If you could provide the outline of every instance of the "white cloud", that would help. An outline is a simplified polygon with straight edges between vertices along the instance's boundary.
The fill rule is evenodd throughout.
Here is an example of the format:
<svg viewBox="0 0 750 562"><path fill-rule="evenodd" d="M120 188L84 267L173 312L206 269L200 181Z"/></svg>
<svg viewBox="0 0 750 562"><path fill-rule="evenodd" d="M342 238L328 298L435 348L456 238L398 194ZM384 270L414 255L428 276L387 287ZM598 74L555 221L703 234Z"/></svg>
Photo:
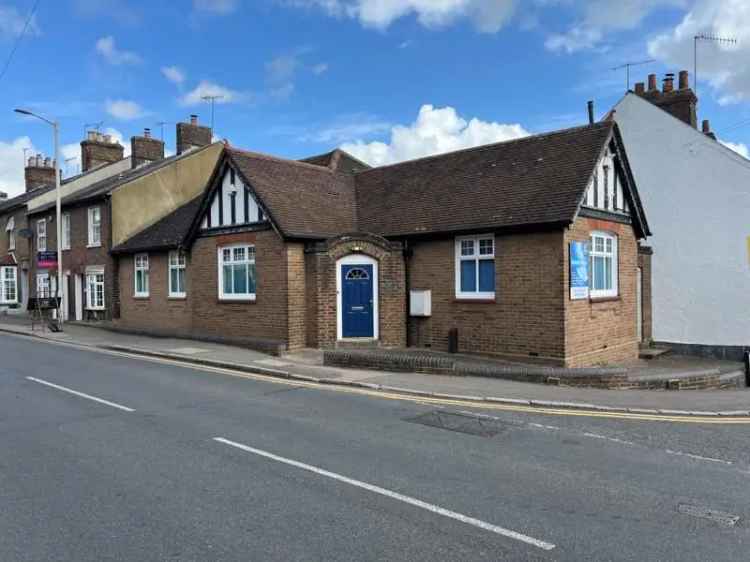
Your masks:
<svg viewBox="0 0 750 562"><path fill-rule="evenodd" d="M145 113L142 107L137 103L133 101L120 99L122 100L107 100L105 106L107 113L113 117L120 120L133 120L143 117Z"/></svg>
<svg viewBox="0 0 750 562"><path fill-rule="evenodd" d="M431 105L423 105L416 120L412 125L399 125L392 127L390 142L371 142L359 141L343 144L342 149L373 166L383 165L416 158L497 142L524 137L530 134L519 124L504 124L483 121L476 118L467 121L459 115L453 107L436 108Z"/></svg>
<svg viewBox="0 0 750 562"><path fill-rule="evenodd" d="M141 62L141 58L135 53L131 51L121 50L117 48L114 37L110 35L99 39L96 43L96 51L109 63L113 65L122 65L137 64Z"/></svg>
<svg viewBox="0 0 750 562"><path fill-rule="evenodd" d="M192 90L180 98L179 103L183 106L190 106L202 104L206 102L202 98L206 96L221 96L214 102L217 104L224 104L242 101L247 95L207 80L203 80Z"/></svg>
<svg viewBox="0 0 750 562"><path fill-rule="evenodd" d="M735 143L727 141L719 140L720 143L747 159L750 159L750 150L746 144L740 143Z"/></svg>
<svg viewBox="0 0 750 562"><path fill-rule="evenodd" d="M239 4L239 0L193 0L193 8L197 11L207 12L220 15L225 15L234 12L237 8Z"/></svg>
<svg viewBox="0 0 750 562"><path fill-rule="evenodd" d="M493 33L499 31L514 15L519 0L304 0L287 0L288 5L318 7L333 16L357 19L363 26L378 29L387 29L395 20L414 15L422 26L429 28L444 27L462 19L469 19L479 32Z"/></svg>
<svg viewBox="0 0 750 562"><path fill-rule="evenodd" d="M311 68L312 72L316 75L321 75L328 71L330 66L326 63L320 63L313 65Z"/></svg>
<svg viewBox="0 0 750 562"><path fill-rule="evenodd" d="M140 11L136 9L126 0L74 0L74 8L78 15L89 18L107 17L127 25L135 25L141 22L142 18Z"/></svg>
<svg viewBox="0 0 750 562"><path fill-rule="evenodd" d="M392 128L392 124L382 120L372 115L360 113L344 115L327 124L322 124L300 130L292 128L288 131L279 130L283 134L291 134L297 137L298 142L314 142L328 144L339 144L369 137L386 132Z"/></svg>
<svg viewBox="0 0 750 562"><path fill-rule="evenodd" d="M186 74L180 67L176 66L163 66L160 70L164 77L169 81L179 86L183 84L186 79Z"/></svg>
<svg viewBox="0 0 750 562"><path fill-rule="evenodd" d="M14 39L21 34L26 24L27 16L23 16L15 7L9 6L0 6L0 39ZM40 32L34 15L29 22L26 32L27 35L39 35Z"/></svg>
<svg viewBox="0 0 750 562"><path fill-rule="evenodd" d="M545 47L549 50L555 52L566 52L568 55L583 50L593 49L602 39L602 32L596 29L585 27L575 27L564 33L554 33L549 36L545 42Z"/></svg>
<svg viewBox="0 0 750 562"><path fill-rule="evenodd" d="M739 42L735 45L710 42L699 43L699 80L705 84L707 80L718 92L718 100L724 104L734 103L750 99L750 7L750 3L745 0L696 0L695 4L674 29L658 36L649 43L649 54L667 65L682 68L693 68L693 37L697 34L704 33L724 37L736 38Z"/></svg>
<svg viewBox="0 0 750 562"><path fill-rule="evenodd" d="M0 191L6 192L10 198L25 192L24 173L24 148L29 149L28 155L36 153L31 140L28 136L23 136L7 142L0 141Z"/></svg>

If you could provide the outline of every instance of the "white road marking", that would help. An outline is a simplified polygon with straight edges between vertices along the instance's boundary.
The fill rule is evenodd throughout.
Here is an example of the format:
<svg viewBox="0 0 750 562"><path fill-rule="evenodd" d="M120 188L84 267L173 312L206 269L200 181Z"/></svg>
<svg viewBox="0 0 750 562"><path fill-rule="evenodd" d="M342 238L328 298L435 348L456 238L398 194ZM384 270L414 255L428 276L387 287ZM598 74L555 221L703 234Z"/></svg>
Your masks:
<svg viewBox="0 0 750 562"><path fill-rule="evenodd" d="M417 499L323 469L307 464L280 456L219 437L215 437L214 441L269 459L323 476L393 499L403 502L493 533L522 542L547 551L554 549L555 545L550 543L467 516Z"/></svg>
<svg viewBox="0 0 750 562"><path fill-rule="evenodd" d="M694 454L666 449L665 452L669 454L679 456L683 456L697 460L699 460L717 463L728 465L732 465L734 462L721 459L712 458Z"/></svg>
<svg viewBox="0 0 750 562"><path fill-rule="evenodd" d="M135 410L125 406L99 398L80 392L46 381L32 377L26 377L28 380L53 388L87 399L103 404L128 412L135 412Z"/></svg>

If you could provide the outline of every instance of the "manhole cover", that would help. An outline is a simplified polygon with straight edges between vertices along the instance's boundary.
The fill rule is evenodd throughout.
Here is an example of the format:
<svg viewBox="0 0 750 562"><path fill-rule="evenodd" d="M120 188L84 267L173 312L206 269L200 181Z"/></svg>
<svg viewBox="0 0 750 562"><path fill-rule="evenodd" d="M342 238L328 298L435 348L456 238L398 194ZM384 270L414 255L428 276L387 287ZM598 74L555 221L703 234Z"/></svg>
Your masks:
<svg viewBox="0 0 750 562"><path fill-rule="evenodd" d="M740 517L729 513L713 510L703 506L698 506L687 504L678 504L678 512L695 517L709 520L725 527L732 527L736 525L740 518Z"/></svg>
<svg viewBox="0 0 750 562"><path fill-rule="evenodd" d="M485 437L493 437L506 428L504 424L498 420L480 417L465 413L436 410L411 418L406 418L404 421L410 422L461 433Z"/></svg>

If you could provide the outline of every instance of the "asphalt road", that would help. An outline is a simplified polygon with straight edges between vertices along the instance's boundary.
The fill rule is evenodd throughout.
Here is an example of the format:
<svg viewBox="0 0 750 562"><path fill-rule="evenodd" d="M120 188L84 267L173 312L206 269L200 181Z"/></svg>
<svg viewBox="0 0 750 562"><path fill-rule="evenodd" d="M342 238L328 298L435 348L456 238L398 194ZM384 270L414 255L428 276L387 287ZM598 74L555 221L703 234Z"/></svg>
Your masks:
<svg viewBox="0 0 750 562"><path fill-rule="evenodd" d="M250 380L154 361L115 356L11 336L0 336L0 561L85 560L621 560L750 560L750 427L669 423L503 412L457 412L455 408L368 397L326 388L301 388L275 381Z"/></svg>

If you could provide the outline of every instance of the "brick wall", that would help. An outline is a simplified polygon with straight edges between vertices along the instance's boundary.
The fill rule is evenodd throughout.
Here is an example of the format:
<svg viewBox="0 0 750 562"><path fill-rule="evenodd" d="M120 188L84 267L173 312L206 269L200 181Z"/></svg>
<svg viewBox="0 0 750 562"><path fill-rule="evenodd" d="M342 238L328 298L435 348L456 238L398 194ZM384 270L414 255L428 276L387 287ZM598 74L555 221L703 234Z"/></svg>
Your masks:
<svg viewBox="0 0 750 562"><path fill-rule="evenodd" d="M639 246L638 265L641 269L642 273L642 332L643 342L650 342L653 337L652 293L652 256L653 252L650 247L643 246Z"/></svg>
<svg viewBox="0 0 750 562"><path fill-rule="evenodd" d="M15 251L13 252L19 264L29 261L31 254L30 241L28 238L22 237L19 233L22 229L27 228L26 206L24 205L12 212L0 215L0 257L7 255L10 252L9 247L9 239L8 232L5 230L8 222L13 217L15 226L14 230L15 236Z"/></svg>
<svg viewBox="0 0 750 562"><path fill-rule="evenodd" d="M306 298L306 271L304 249L304 245L300 243L286 243L286 258L288 291L287 302L287 344L289 350L300 349L306 346L306 325L305 327L307 309Z"/></svg>
<svg viewBox="0 0 750 562"><path fill-rule="evenodd" d="M425 319L409 318L410 343L420 346L429 346L436 350L447 351L449 329L458 328L459 350L465 352L508 355L522 358L539 357L562 361L564 357L564 306L562 298L563 268L563 233L554 232L497 236L495 240L496 294L493 301L469 301L457 300L455 294L455 238L412 242L413 257L408 262L410 289L428 289L432 291L432 317Z"/></svg>
<svg viewBox="0 0 750 562"><path fill-rule="evenodd" d="M192 281L188 273L191 268L189 255L186 259L186 298L169 297L169 285L168 252L149 252L149 297L134 297L135 281L134 256L122 256L118 261L120 293L120 317L117 323L122 327L140 331L173 335L189 336L192 331L192 304L193 300Z"/></svg>
<svg viewBox="0 0 750 562"><path fill-rule="evenodd" d="M193 310L192 331L198 337L222 339L253 344L286 345L288 340L287 275L287 248L283 240L272 230L253 232L197 238L191 250L191 264L189 276L191 280ZM231 302L218 300L218 247L236 243L256 244L257 300L252 302Z"/></svg>
<svg viewBox="0 0 750 562"><path fill-rule="evenodd" d="M591 231L606 231L618 236L619 285L619 296L613 299L571 301L569 295L569 267L564 267L565 309L565 366L577 367L631 360L638 358L638 349L636 319L636 287L638 256L637 242L632 226L613 222L580 217L565 233L564 256L567 265L570 241L590 241Z"/></svg>

